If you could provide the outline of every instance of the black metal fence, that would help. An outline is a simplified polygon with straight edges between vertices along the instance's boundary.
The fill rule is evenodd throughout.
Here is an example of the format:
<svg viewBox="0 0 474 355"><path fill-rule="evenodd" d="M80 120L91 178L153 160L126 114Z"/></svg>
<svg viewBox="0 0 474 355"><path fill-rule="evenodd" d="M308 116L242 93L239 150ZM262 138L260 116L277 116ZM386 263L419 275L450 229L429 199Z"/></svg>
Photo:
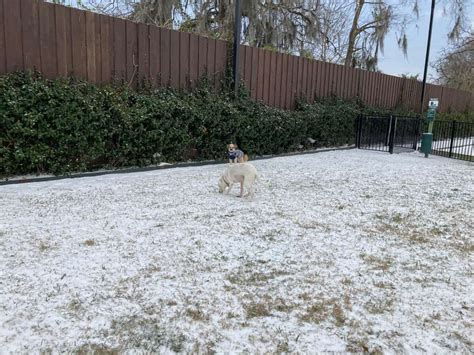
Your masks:
<svg viewBox="0 0 474 355"><path fill-rule="evenodd" d="M417 117L412 117L388 115L359 115L357 122L357 129L356 144L359 149L363 149L390 152L389 153L417 150L420 145L421 141L422 132L427 132L429 123ZM435 121L433 123L433 142L431 154L451 158L469 161L474 161L474 123L467 122L447 121Z"/></svg>
<svg viewBox="0 0 474 355"><path fill-rule="evenodd" d="M391 153L402 151L416 150L418 145L422 127L422 120L416 117L412 117L388 115L379 115L375 116L367 115L359 115L357 123L357 131L356 144L359 149L364 149L380 151L385 151Z"/></svg>
<svg viewBox="0 0 474 355"><path fill-rule="evenodd" d="M432 154L435 155L474 162L474 123L467 122L447 121L437 121L435 120L433 124L433 137ZM425 122L425 132L428 124Z"/></svg>

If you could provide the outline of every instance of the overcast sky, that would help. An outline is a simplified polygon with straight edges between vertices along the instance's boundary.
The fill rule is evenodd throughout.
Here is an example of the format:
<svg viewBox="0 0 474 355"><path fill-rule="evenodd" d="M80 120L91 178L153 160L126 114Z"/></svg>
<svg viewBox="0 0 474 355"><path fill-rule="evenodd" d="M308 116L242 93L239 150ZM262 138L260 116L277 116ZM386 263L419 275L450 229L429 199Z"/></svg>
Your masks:
<svg viewBox="0 0 474 355"><path fill-rule="evenodd" d="M387 37L385 43L385 52L379 60L379 69L385 73L395 75L407 74L414 75L419 74L420 80L423 75L424 63L425 59L428 33L431 4L431 0L420 0L420 16L417 22L410 25L407 32L408 38L408 55L406 59L397 45L395 31L392 31ZM430 53L430 62L433 62L439 55L441 50L449 45L447 35L452 25L452 19L449 13L445 13L444 7L436 2ZM469 10L471 24L474 22L474 16L472 2ZM429 67L428 74L428 79L432 76L437 75L433 68Z"/></svg>

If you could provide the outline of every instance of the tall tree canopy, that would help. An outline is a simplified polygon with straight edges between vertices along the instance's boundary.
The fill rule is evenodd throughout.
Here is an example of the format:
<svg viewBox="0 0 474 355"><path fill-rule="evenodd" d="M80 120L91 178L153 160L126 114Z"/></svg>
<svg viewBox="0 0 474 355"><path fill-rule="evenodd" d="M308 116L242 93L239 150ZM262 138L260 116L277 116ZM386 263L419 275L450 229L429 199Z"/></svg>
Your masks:
<svg viewBox="0 0 474 355"><path fill-rule="evenodd" d="M474 92L474 32L465 33L465 34L449 48L443 51L439 59L435 61L433 66L438 74L437 82L442 85L444 85L458 89Z"/></svg>

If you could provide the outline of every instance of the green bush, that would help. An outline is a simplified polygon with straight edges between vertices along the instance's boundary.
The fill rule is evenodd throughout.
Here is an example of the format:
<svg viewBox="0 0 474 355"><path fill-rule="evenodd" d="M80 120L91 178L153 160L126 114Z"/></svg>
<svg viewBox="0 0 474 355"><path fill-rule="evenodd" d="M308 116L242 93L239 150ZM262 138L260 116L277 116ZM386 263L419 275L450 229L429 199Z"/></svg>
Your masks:
<svg viewBox="0 0 474 355"><path fill-rule="evenodd" d="M0 77L0 176L9 176L17 174L40 173L64 174L72 172L131 166L142 166L164 162L176 162L191 159L224 159L226 155L226 144L232 141L237 143L250 155L278 154L304 148L350 144L354 141L354 121L359 112L367 112L371 108L362 108L355 103L335 99L309 104L301 101L295 111L284 111L252 101L244 90L237 100L224 89L219 94L210 89L205 80L192 92L180 92L170 89L153 90L145 89L136 91L123 87L106 86L100 87L72 79L47 80L35 73L15 73ZM308 136L316 141L313 145L308 143Z"/></svg>
<svg viewBox="0 0 474 355"><path fill-rule="evenodd" d="M469 122L474 123L474 112L472 111L470 112L457 113L449 112L441 113L437 113L436 118L436 120L440 120L451 121L453 120L465 122Z"/></svg>

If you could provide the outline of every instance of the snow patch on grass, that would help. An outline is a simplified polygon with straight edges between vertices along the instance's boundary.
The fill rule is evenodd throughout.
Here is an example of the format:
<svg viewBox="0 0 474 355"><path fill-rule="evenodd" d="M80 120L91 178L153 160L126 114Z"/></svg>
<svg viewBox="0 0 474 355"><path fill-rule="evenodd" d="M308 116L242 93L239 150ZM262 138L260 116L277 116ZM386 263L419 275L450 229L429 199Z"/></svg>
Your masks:
<svg viewBox="0 0 474 355"><path fill-rule="evenodd" d="M263 176L254 200L245 200L217 194L217 179L224 166L207 166L0 187L0 351L5 352L114 350L270 352L354 351L464 353L472 351L473 301L472 263L474 219L474 165L432 156L429 160L416 153L395 155L353 150L282 158L253 162Z"/></svg>

